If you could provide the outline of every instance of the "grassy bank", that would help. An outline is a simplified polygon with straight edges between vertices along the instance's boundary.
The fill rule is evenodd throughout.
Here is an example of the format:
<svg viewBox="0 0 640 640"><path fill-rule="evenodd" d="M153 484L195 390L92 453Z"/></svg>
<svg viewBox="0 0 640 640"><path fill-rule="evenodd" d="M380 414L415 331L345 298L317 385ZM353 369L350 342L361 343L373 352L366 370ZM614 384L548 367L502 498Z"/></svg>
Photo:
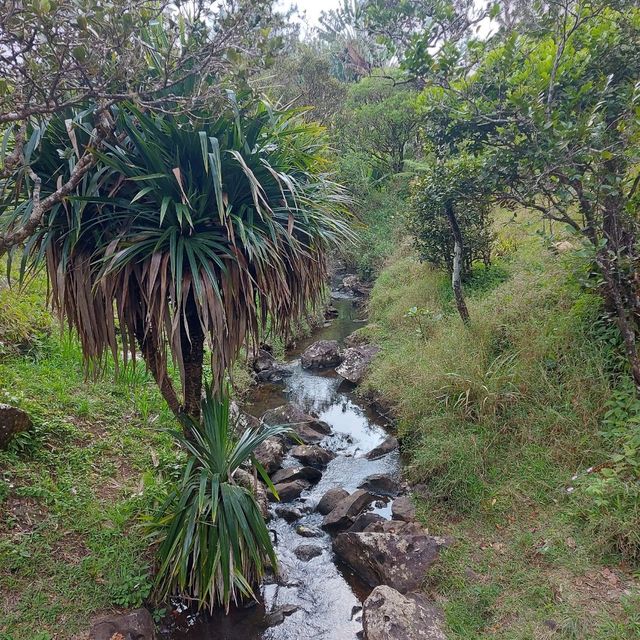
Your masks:
<svg viewBox="0 0 640 640"><path fill-rule="evenodd" d="M371 325L367 330L383 348L368 382L369 391L396 410L405 451L409 457L408 474L420 487L419 507L431 532L453 536L456 540L424 587L444 604L451 638L567 638L630 639L640 637L640 606L634 569L638 565L640 508L634 449L620 465L616 458L637 433L638 402L628 384L616 330L604 319L600 298L582 285L586 266L580 259L545 248L534 227L503 225L498 243L500 257L491 269L477 271L466 287L472 323L465 328L455 314L446 276L418 263L409 250L398 254L377 280L371 299ZM586 474L588 467L605 463L599 473Z"/></svg>

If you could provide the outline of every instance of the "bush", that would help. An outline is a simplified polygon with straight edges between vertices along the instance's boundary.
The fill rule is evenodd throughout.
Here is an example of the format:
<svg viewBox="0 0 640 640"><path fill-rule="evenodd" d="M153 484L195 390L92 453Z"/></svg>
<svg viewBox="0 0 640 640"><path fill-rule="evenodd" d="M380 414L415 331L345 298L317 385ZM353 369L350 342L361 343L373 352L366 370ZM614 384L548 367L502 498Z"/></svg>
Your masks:
<svg viewBox="0 0 640 640"><path fill-rule="evenodd" d="M449 209L455 216L463 238L462 277L466 278L470 275L473 264L478 260L489 266L495 235L492 228L491 209L489 201L483 191L482 175L477 162L464 158L460 161L446 161L429 165L412 185L411 211L409 217L409 224L420 258L433 266L453 272L454 236L446 213Z"/></svg>
<svg viewBox="0 0 640 640"><path fill-rule="evenodd" d="M54 322L46 304L46 283L44 278L37 277L31 282L29 288L10 287L8 282L0 276L0 357L28 352L39 346L43 335L48 334L53 327ZM4 270L4 261L0 261L0 270Z"/></svg>
<svg viewBox="0 0 640 640"><path fill-rule="evenodd" d="M594 321L602 315L600 300L569 281L566 268L536 240L530 239L507 261L480 273L475 287L470 287L469 304L472 322L465 328L449 306L447 275L409 256L398 259L382 273L375 285L370 302L373 337L383 347L367 382L381 401L395 408L410 460L409 471L416 482L428 482L434 500L446 502L448 509L464 513L519 507L523 495L547 505L555 496L550 487L559 495L571 475L587 460L601 459L604 443L598 431L603 413L602 400L613 388L609 368L613 346L595 339L591 332ZM416 320L409 313L413 307L443 318L429 325L426 340L416 333Z"/></svg>
<svg viewBox="0 0 640 640"><path fill-rule="evenodd" d="M242 473L241 466L249 464L256 468L268 485L273 489L266 473L253 455L256 448L267 439L287 431L285 427L263 427L256 431L248 430L237 437L230 421L228 397L216 398L208 388L202 407L202 425L186 417L185 424L189 439L177 431L173 434L188 454L181 481L170 493L151 523L151 529L160 540L156 581L156 596L161 601L174 594L197 601L199 607L213 608L220 605L228 609L231 602L237 603L243 597L254 597L253 588L264 575L268 564L276 568L276 558L268 530L253 491L238 483L238 476Z"/></svg>

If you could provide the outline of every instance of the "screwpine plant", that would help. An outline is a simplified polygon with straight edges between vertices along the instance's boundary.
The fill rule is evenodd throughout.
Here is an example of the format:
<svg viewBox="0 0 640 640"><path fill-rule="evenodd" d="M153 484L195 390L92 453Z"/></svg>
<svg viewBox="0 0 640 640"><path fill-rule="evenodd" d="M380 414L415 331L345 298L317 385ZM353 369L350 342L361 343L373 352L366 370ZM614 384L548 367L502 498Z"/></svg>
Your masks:
<svg viewBox="0 0 640 640"><path fill-rule="evenodd" d="M350 237L346 220L347 199L341 187L330 179L327 149L320 126L303 121L301 110L276 111L264 102L238 103L232 94L216 115L179 116L141 110L130 104L121 105L111 113L117 125L117 135L96 156L95 165L66 198L51 209L44 225L31 235L25 245L19 274L45 265L51 286L53 306L78 334L87 363L99 367L108 353L116 361L141 354L173 413L199 416L205 352L209 348L215 385L222 385L224 374L247 342L256 342L269 321L270 330L286 335L292 322L319 300L325 277L325 253L329 247ZM92 135L92 109L87 109L33 128L28 143L29 166L44 177L37 195L28 173L5 187L0 196L0 215L27 220L38 196L43 197L69 175ZM180 375L182 395L169 376L168 361L172 358Z"/></svg>
<svg viewBox="0 0 640 640"><path fill-rule="evenodd" d="M211 387L207 387L199 422L185 415L182 419L185 433L174 431L175 438L188 454L181 480L170 493L150 523L151 533L160 540L157 555L158 566L155 595L160 602L175 594L198 603L198 607L211 610L222 605L227 611L232 602L237 604L242 598L255 597L254 590L269 565L276 570L277 561L269 533L252 488L241 484L238 477L247 465L257 471L270 489L277 494L265 470L255 457L255 451L266 439L289 432L287 427L261 425L257 430L249 429L238 435L231 420L228 394L214 395Z"/></svg>

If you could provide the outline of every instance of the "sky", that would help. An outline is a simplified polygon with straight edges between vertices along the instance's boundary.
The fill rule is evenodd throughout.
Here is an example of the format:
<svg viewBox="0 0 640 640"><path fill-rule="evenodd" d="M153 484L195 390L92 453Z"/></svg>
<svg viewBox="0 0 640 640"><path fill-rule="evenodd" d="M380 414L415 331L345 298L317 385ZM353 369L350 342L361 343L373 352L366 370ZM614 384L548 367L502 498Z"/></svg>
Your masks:
<svg viewBox="0 0 640 640"><path fill-rule="evenodd" d="M311 28L317 26L319 17L321 12L336 8L343 2L340 0L279 0L279 5L283 8L287 8L292 5L296 5L301 13L304 12L306 15L306 25Z"/></svg>

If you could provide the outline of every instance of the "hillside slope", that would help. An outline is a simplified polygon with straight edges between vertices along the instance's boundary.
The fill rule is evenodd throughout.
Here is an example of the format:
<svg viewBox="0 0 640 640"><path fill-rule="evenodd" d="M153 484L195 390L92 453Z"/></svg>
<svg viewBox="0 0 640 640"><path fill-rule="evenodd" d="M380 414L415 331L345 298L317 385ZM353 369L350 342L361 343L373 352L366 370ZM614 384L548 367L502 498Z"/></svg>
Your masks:
<svg viewBox="0 0 640 640"><path fill-rule="evenodd" d="M411 482L416 483L423 520L433 533L453 536L456 541L425 587L445 605L451 638L595 638L605 640L640 637L640 600L632 569L639 565L640 495L632 461L616 468L613 457L637 434L638 401L628 383L615 329L604 318L599 297L580 284L585 265L581 259L545 246L532 227L506 225L497 243L501 256L491 269L477 271L467 286L471 324L465 328L455 313L447 277L418 262L410 250L400 252L378 278L370 300L371 323L365 331L383 348L368 381L367 392L395 410ZM604 470L587 474L588 467L604 463Z"/></svg>

